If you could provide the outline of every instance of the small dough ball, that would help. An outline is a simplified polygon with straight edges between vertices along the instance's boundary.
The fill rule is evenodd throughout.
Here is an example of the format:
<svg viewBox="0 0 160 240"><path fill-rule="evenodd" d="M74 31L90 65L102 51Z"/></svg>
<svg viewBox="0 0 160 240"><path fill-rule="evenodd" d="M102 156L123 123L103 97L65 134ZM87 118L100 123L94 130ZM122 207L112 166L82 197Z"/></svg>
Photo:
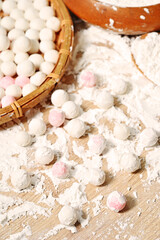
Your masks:
<svg viewBox="0 0 160 240"><path fill-rule="evenodd" d="M112 95L106 90L102 90L101 92L100 90L96 97L95 102L98 107L104 109L108 110L110 108L114 105L114 99Z"/></svg>
<svg viewBox="0 0 160 240"><path fill-rule="evenodd" d="M30 0L25 1L27 0L18 0L18 9L23 10L21 11L25 11L27 9L32 7L32 1Z"/></svg>
<svg viewBox="0 0 160 240"><path fill-rule="evenodd" d="M52 63L46 62L42 62L40 66L40 71L41 71L47 75L51 73L53 70L55 65Z"/></svg>
<svg viewBox="0 0 160 240"><path fill-rule="evenodd" d="M15 82L13 78L9 76L6 76L0 79L0 87L4 88L5 89L10 85L14 84Z"/></svg>
<svg viewBox="0 0 160 240"><path fill-rule="evenodd" d="M40 40L44 41L42 40L48 40L55 41L56 34L55 36L55 34L51 29L47 28L43 28L40 32L40 36L39 34L40 38Z"/></svg>
<svg viewBox="0 0 160 240"><path fill-rule="evenodd" d="M126 200L125 196L121 193L118 192L118 191L114 191L108 195L107 201L107 205L110 210L117 212L121 211L126 205Z"/></svg>
<svg viewBox="0 0 160 240"><path fill-rule="evenodd" d="M28 60L29 56L27 53L23 52L19 52L17 53L16 54L14 60L16 64L22 63L23 62L27 60Z"/></svg>
<svg viewBox="0 0 160 240"><path fill-rule="evenodd" d="M54 153L52 149L48 147L41 147L37 148L37 149L35 153L35 158L36 162L43 165L43 164L45 165L46 163L46 165L52 162L54 158Z"/></svg>
<svg viewBox="0 0 160 240"><path fill-rule="evenodd" d="M118 124L120 123L117 123L114 128L113 132L115 137L118 139L122 140L126 140L129 136L130 135L130 131L129 127L122 123Z"/></svg>
<svg viewBox="0 0 160 240"><path fill-rule="evenodd" d="M35 68L32 62L28 60L23 62L22 62L17 65L17 74L21 76L22 74L22 76L26 76L28 77L33 75L35 71Z"/></svg>
<svg viewBox="0 0 160 240"><path fill-rule="evenodd" d="M4 96L1 100L2 108L6 107L13 103L16 99L14 97L10 96Z"/></svg>
<svg viewBox="0 0 160 240"><path fill-rule="evenodd" d="M15 84L8 86L6 90L6 96L12 96L17 99L18 98L20 98L22 94L22 92L21 87Z"/></svg>
<svg viewBox="0 0 160 240"><path fill-rule="evenodd" d="M40 51L43 53L47 52L54 49L55 47L55 43L54 45L53 41L49 40L44 40L40 42ZM55 58L55 54L56 54L55 52L54 56Z"/></svg>
<svg viewBox="0 0 160 240"><path fill-rule="evenodd" d="M140 159L135 156L134 154L130 153L127 153L123 154L120 160L120 163L121 169L125 170L131 173L137 171L139 168L140 170Z"/></svg>
<svg viewBox="0 0 160 240"><path fill-rule="evenodd" d="M48 19L46 24L47 28L49 28L56 32L58 32L60 30L61 26L60 20L56 17L52 16L54 17L52 17Z"/></svg>
<svg viewBox="0 0 160 240"><path fill-rule="evenodd" d="M10 61L5 61L7 62L3 62L1 65L1 70L4 75L10 76L14 76L16 73L16 64L14 62Z"/></svg>
<svg viewBox="0 0 160 240"><path fill-rule="evenodd" d="M64 112L67 119L72 119L78 116L79 114L79 110L80 110L78 105L76 104L72 101L68 101L64 103L62 107L63 112Z"/></svg>
<svg viewBox="0 0 160 240"><path fill-rule="evenodd" d="M158 137L155 131L151 128L147 128L143 130L140 135L140 140L139 138L141 145L142 143L143 147L150 147L154 146L157 142L158 141Z"/></svg>
<svg viewBox="0 0 160 240"><path fill-rule="evenodd" d="M17 53L18 52L28 52L31 48L31 40L24 36L19 36L21 37L18 37L15 41L13 45L13 51Z"/></svg>
<svg viewBox="0 0 160 240"><path fill-rule="evenodd" d="M19 29L23 31L27 31L25 30L29 29L29 23L26 19L22 18L18 18L15 23L15 28Z"/></svg>
<svg viewBox="0 0 160 240"><path fill-rule="evenodd" d="M33 2L35 9L40 10L44 7L47 6L47 1L45 0L34 0L34 4Z"/></svg>
<svg viewBox="0 0 160 240"><path fill-rule="evenodd" d="M14 10L17 6L16 7L16 2L15 1L5 0L2 4L2 9L4 13L10 14L12 11L13 8Z"/></svg>
<svg viewBox="0 0 160 240"><path fill-rule="evenodd" d="M18 76L15 80L15 84L18 85L22 88L27 84L31 83L30 82L30 79L27 77L22 76Z"/></svg>
<svg viewBox="0 0 160 240"><path fill-rule="evenodd" d="M101 135L91 135L88 142L88 146L90 151L94 154L98 154L98 155L102 154L102 153L106 147L106 142L105 138Z"/></svg>
<svg viewBox="0 0 160 240"><path fill-rule="evenodd" d="M2 18L1 22L1 26L5 28L8 32L9 31L15 27L15 20L9 16L6 16Z"/></svg>
<svg viewBox="0 0 160 240"><path fill-rule="evenodd" d="M15 141L17 145L24 147L29 146L32 142L31 134L30 136L27 132L23 131L19 131L15 136Z"/></svg>
<svg viewBox="0 0 160 240"><path fill-rule="evenodd" d="M33 119L32 119L29 124L29 131L31 134L40 136L45 134L46 130L46 125L44 121L40 119L35 119L37 118Z"/></svg>
<svg viewBox="0 0 160 240"><path fill-rule="evenodd" d="M10 17L11 17L15 20L20 19L18 18L23 18L24 16L24 14L22 10L15 8L11 11Z"/></svg>
<svg viewBox="0 0 160 240"><path fill-rule="evenodd" d="M50 62L56 64L58 60L59 56L59 52L56 50L52 49L52 50L47 51L44 53L44 57L45 61Z"/></svg>
<svg viewBox="0 0 160 240"><path fill-rule="evenodd" d="M23 97L29 94L37 89L38 88L34 85L30 83L27 84L23 87L22 92Z"/></svg>
<svg viewBox="0 0 160 240"><path fill-rule="evenodd" d="M27 21L32 21L33 19L38 18L38 11L32 7L31 8L27 8L24 14L25 19L29 20Z"/></svg>
<svg viewBox="0 0 160 240"><path fill-rule="evenodd" d="M3 62L10 61L14 61L14 53L10 50L4 50L6 51L2 51L0 54L0 58Z"/></svg>
<svg viewBox="0 0 160 240"><path fill-rule="evenodd" d="M26 37L30 38L28 39L39 40L39 31L38 31L34 29L28 29L26 32Z"/></svg>
<svg viewBox="0 0 160 240"><path fill-rule="evenodd" d="M31 76L30 81L30 82L36 86L40 86L45 80L46 79L46 75L40 71L36 72L35 74Z"/></svg>
<svg viewBox="0 0 160 240"><path fill-rule="evenodd" d="M39 15L41 19L46 20L50 18L54 15L54 9L53 8L49 6L44 6L46 7L41 8L40 13Z"/></svg>
<svg viewBox="0 0 160 240"><path fill-rule="evenodd" d="M73 226L77 221L77 214L75 209L70 206L63 206L63 207L58 214L58 217L61 224L69 226Z"/></svg>
<svg viewBox="0 0 160 240"><path fill-rule="evenodd" d="M30 28L33 29L38 30L39 31L45 27L45 23L42 19L38 18L33 19L30 23Z"/></svg>
<svg viewBox="0 0 160 240"><path fill-rule="evenodd" d="M86 128L85 123L79 119L71 119L73 120L69 121L66 127L66 129L69 135L74 138L79 138L85 134Z"/></svg>
<svg viewBox="0 0 160 240"><path fill-rule="evenodd" d="M104 171L99 169L93 168L94 169L90 169L89 174L89 182L93 185L98 186L102 185L105 181L106 175L105 177L105 173Z"/></svg>
<svg viewBox="0 0 160 240"><path fill-rule="evenodd" d="M54 127L59 127L63 124L65 120L65 116L64 112L60 111L62 110L55 109L51 109L53 110L50 110L48 118L50 124Z"/></svg>
<svg viewBox="0 0 160 240"><path fill-rule="evenodd" d="M64 179L68 177L69 175L69 171L68 167L65 163L61 162L57 162L53 165L52 170L52 175L57 178Z"/></svg>
<svg viewBox="0 0 160 240"><path fill-rule="evenodd" d="M51 96L51 101L53 105L57 107L61 107L63 104L69 100L69 96L67 92L61 89L57 89L59 90L54 91Z"/></svg>
<svg viewBox="0 0 160 240"><path fill-rule="evenodd" d="M22 190L26 188L30 185L31 181L31 179L29 173L25 170L21 169L17 169L19 170L14 171L11 176L11 182L13 186L19 190Z"/></svg>
<svg viewBox="0 0 160 240"><path fill-rule="evenodd" d="M127 87L127 82L125 82L125 81L121 79L116 79L118 80L113 80L111 83L111 88L114 93L118 95L122 95L126 93L127 89L128 85Z"/></svg>
<svg viewBox="0 0 160 240"><path fill-rule="evenodd" d="M8 49L10 44L10 42L7 36L3 35L0 35L0 51L3 51Z"/></svg>
<svg viewBox="0 0 160 240"><path fill-rule="evenodd" d="M89 88L96 86L96 79L95 75L91 72L90 71L87 71L83 72L80 76L80 81L81 81L83 86L86 87L91 87Z"/></svg>
<svg viewBox="0 0 160 240"><path fill-rule="evenodd" d="M14 30L13 28L10 32L9 30L8 37L11 42L12 41L17 39L22 36L24 36L24 32L22 30L14 28Z"/></svg>
<svg viewBox="0 0 160 240"><path fill-rule="evenodd" d="M31 44L31 47L29 51L30 54L33 54L38 52L39 50L39 44L38 40L34 40L32 39L30 40Z"/></svg>
<svg viewBox="0 0 160 240"><path fill-rule="evenodd" d="M1 86L0 89L0 101L5 95L5 91Z"/></svg>
<svg viewBox="0 0 160 240"><path fill-rule="evenodd" d="M4 29L1 25L0 28L0 35L6 35L7 32L6 29Z"/></svg>
<svg viewBox="0 0 160 240"><path fill-rule="evenodd" d="M39 54L33 54L29 56L29 60L33 63L37 71L39 69L41 64L42 64L44 60L42 56Z"/></svg>

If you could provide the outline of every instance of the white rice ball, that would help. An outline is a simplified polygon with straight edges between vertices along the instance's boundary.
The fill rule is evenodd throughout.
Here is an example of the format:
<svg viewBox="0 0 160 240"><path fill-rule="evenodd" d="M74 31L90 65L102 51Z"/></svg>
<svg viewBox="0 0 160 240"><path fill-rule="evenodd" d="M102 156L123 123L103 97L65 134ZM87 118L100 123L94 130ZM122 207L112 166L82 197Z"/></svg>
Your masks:
<svg viewBox="0 0 160 240"><path fill-rule="evenodd" d="M38 88L34 85L30 83L28 84L27 84L23 87L22 92L23 97L29 94Z"/></svg>
<svg viewBox="0 0 160 240"><path fill-rule="evenodd" d="M49 6L44 6L46 7L41 8L40 13L39 15L41 19L46 20L52 17L53 15L54 17L55 12L54 14L54 9L53 8Z"/></svg>
<svg viewBox="0 0 160 240"><path fill-rule="evenodd" d="M29 39L38 40L39 40L39 31L38 31L34 29L29 29L26 31L26 35L25 33L26 37L28 37Z"/></svg>
<svg viewBox="0 0 160 240"><path fill-rule="evenodd" d="M38 18L38 11L32 7L31 8L27 8L24 14L25 19L29 20L27 21L32 21L33 19Z"/></svg>
<svg viewBox="0 0 160 240"><path fill-rule="evenodd" d="M17 145L24 147L28 146L32 143L32 139L31 135L24 131L19 131L19 132L15 134L15 141Z"/></svg>
<svg viewBox="0 0 160 240"><path fill-rule="evenodd" d="M4 13L10 14L12 11L13 8L14 10L17 6L16 7L16 2L15 1L5 0L2 4L2 9Z"/></svg>
<svg viewBox="0 0 160 240"><path fill-rule="evenodd" d="M5 61L7 62L3 62L1 65L1 70L4 75L13 76L16 74L16 64L12 61Z"/></svg>
<svg viewBox="0 0 160 240"><path fill-rule="evenodd" d="M66 129L69 135L74 138L79 138L85 134L86 128L85 123L79 119L73 119L69 121L66 126Z"/></svg>
<svg viewBox="0 0 160 240"><path fill-rule="evenodd" d="M44 121L40 119L35 119L37 118L33 119L32 119L29 124L29 131L31 134L40 136L45 134L46 130L46 125Z"/></svg>
<svg viewBox="0 0 160 240"><path fill-rule="evenodd" d="M55 43L53 41L49 40L44 40L40 42L40 50L43 54L44 53L48 51L53 50L55 47Z"/></svg>
<svg viewBox="0 0 160 240"><path fill-rule="evenodd" d="M36 72L35 74L31 76L30 81L30 82L36 86L40 86L45 80L46 79L46 75L40 71Z"/></svg>
<svg viewBox="0 0 160 240"><path fill-rule="evenodd" d="M45 23L44 20L43 20L39 18L37 18L33 19L30 23L30 28L33 29L38 30L39 31L45 27Z"/></svg>
<svg viewBox="0 0 160 240"><path fill-rule="evenodd" d="M69 226L73 226L77 221L77 214L75 209L70 206L63 206L59 213L58 212L58 217L61 224Z"/></svg>
<svg viewBox="0 0 160 240"><path fill-rule="evenodd" d="M68 101L64 103L62 107L62 111L64 112L67 119L72 119L78 116L79 114L79 110L80 112L79 106L72 101Z"/></svg>
<svg viewBox="0 0 160 240"><path fill-rule="evenodd" d="M10 42L7 36L3 35L0 35L0 51L3 51L8 49L10 44Z"/></svg>
<svg viewBox="0 0 160 240"><path fill-rule="evenodd" d="M100 90L96 97L95 101L96 105L100 108L108 110L106 109L108 109L114 105L114 99L112 95L106 90L102 90L101 92Z"/></svg>
<svg viewBox="0 0 160 240"><path fill-rule="evenodd" d="M27 60L23 62L22 62L17 65L17 74L20 76L25 76L29 77L33 75L35 71L35 68L32 62L28 60Z"/></svg>
<svg viewBox="0 0 160 240"><path fill-rule="evenodd" d="M1 22L1 26L5 28L8 32L9 31L15 27L15 20L9 16L6 16L2 18Z"/></svg>
<svg viewBox="0 0 160 240"><path fill-rule="evenodd" d="M137 171L139 168L140 170L141 162L140 164L140 159L133 154L131 153L124 153L121 157L120 162L120 166L122 170L126 170L127 171L130 173Z"/></svg>
<svg viewBox="0 0 160 240"><path fill-rule="evenodd" d="M61 26L60 20L56 17L52 16L54 17L52 17L48 19L46 24L47 28L49 28L56 32L58 32L60 30Z"/></svg>
<svg viewBox="0 0 160 240"><path fill-rule="evenodd" d="M24 14L22 10L15 8L11 11L10 17L11 17L15 20L20 19L18 18L23 18L24 16Z"/></svg>
<svg viewBox="0 0 160 240"><path fill-rule="evenodd" d="M18 52L28 52L31 48L31 40L29 39L25 36L20 36L20 37L16 39L13 45L13 51L17 53Z"/></svg>
<svg viewBox="0 0 160 240"><path fill-rule="evenodd" d="M122 124L117 123L114 128L113 132L115 137L118 139L122 140L126 140L129 136L130 135L130 131L129 127L124 124L120 123Z"/></svg>
<svg viewBox="0 0 160 240"><path fill-rule="evenodd" d="M18 18L15 23L15 28L19 29L23 31L27 31L25 30L29 29L29 23L26 19L22 18Z"/></svg>
<svg viewBox="0 0 160 240"><path fill-rule="evenodd" d="M33 2L35 9L40 10L46 6L47 6L47 1L45 0L34 0L34 4Z"/></svg>
<svg viewBox="0 0 160 240"><path fill-rule="evenodd" d="M157 142L158 141L158 137L155 131L151 128L147 128L143 130L140 134L140 139L139 137L140 144L144 145L142 146L145 147L150 147L154 146Z"/></svg>
<svg viewBox="0 0 160 240"><path fill-rule="evenodd" d="M59 56L59 52L56 50L52 49L52 50L47 51L44 53L44 57L45 61L50 62L56 64L58 60Z"/></svg>
<svg viewBox="0 0 160 240"><path fill-rule="evenodd" d="M16 64L18 64L27 60L28 60L29 56L27 53L23 52L20 52L16 53L14 60Z"/></svg>
<svg viewBox="0 0 160 240"><path fill-rule="evenodd" d="M55 34L51 29L47 28L43 28L40 32L40 40L48 40L55 41L55 36L56 38Z"/></svg>
<svg viewBox="0 0 160 240"><path fill-rule="evenodd" d="M29 60L33 63L37 71L39 69L44 60L42 56L40 55L42 54L33 54L29 56Z"/></svg>
<svg viewBox="0 0 160 240"><path fill-rule="evenodd" d="M24 32L22 30L14 28L14 30L13 28L10 32L9 30L8 37L10 41L12 41L17 39L18 38L22 36L24 36Z"/></svg>
<svg viewBox="0 0 160 240"><path fill-rule="evenodd" d="M21 97L22 93L21 87L15 84L11 84L13 85L9 85L6 89L6 96L11 96L15 98L16 98L16 99Z"/></svg>
<svg viewBox="0 0 160 240"><path fill-rule="evenodd" d="M69 96L67 92L62 89L57 89L59 90L54 91L51 96L51 101L53 105L57 107L61 107L63 104L69 100Z"/></svg>
<svg viewBox="0 0 160 240"><path fill-rule="evenodd" d="M22 190L26 188L30 185L31 179L29 173L25 170L21 169L17 169L19 170L14 170L16 171L12 172L11 177L11 182L13 186L19 190Z"/></svg>
<svg viewBox="0 0 160 240"><path fill-rule="evenodd" d="M42 62L40 66L40 70L47 75L53 71L55 65L52 63L46 62Z"/></svg>
<svg viewBox="0 0 160 240"><path fill-rule="evenodd" d="M54 158L54 153L52 149L48 147L41 147L37 148L37 149L35 153L35 159L37 163L42 164L48 164L52 162Z"/></svg>
<svg viewBox="0 0 160 240"><path fill-rule="evenodd" d="M0 54L0 58L3 62L10 61L14 61L14 53L10 50L4 50L6 51L2 51Z"/></svg>
<svg viewBox="0 0 160 240"><path fill-rule="evenodd" d="M126 93L127 89L127 82L125 82L125 81L121 79L116 79L118 80L113 80L111 83L111 88L114 93L118 95L121 95Z"/></svg>
<svg viewBox="0 0 160 240"><path fill-rule="evenodd" d="M25 11L27 8L31 8L32 6L32 1L30 0L18 0L18 9Z"/></svg>
<svg viewBox="0 0 160 240"><path fill-rule="evenodd" d="M102 170L94 168L93 168L89 170L89 182L94 185L96 186L100 186L101 185L105 182L105 177L106 179L105 174L106 173Z"/></svg>

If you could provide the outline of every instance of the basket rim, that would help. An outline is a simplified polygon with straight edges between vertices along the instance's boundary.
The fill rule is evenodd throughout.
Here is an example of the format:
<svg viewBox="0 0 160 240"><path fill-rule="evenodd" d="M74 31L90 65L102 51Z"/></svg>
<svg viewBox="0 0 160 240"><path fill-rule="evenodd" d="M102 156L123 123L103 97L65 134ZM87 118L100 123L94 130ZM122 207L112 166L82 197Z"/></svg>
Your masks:
<svg viewBox="0 0 160 240"><path fill-rule="evenodd" d="M55 45L57 46L59 53L59 57L57 62L54 68L51 73L47 75L45 80L43 84L41 85L35 90L29 94L23 97L22 97L15 101L10 105L4 108L0 109L0 125L4 123L8 122L16 118L22 117L25 112L29 109L35 106L46 97L49 93L61 79L63 75L72 52L74 37L74 29L72 20L68 11L65 5L62 0L49 0L49 2L54 9L57 15L61 22L61 28L59 32L58 33L58 38L60 38L60 42Z"/></svg>

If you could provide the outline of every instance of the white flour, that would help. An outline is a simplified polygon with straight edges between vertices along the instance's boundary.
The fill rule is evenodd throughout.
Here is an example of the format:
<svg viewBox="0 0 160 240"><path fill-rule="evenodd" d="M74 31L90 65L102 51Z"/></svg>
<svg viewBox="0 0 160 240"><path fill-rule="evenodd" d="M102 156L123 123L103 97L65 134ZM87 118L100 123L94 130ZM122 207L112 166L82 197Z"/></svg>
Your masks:
<svg viewBox="0 0 160 240"><path fill-rule="evenodd" d="M139 7L148 6L152 5L159 4L160 2L159 0L98 0L98 1L103 3L105 4L109 4L121 7Z"/></svg>
<svg viewBox="0 0 160 240"><path fill-rule="evenodd" d="M139 143L139 136L142 129L146 127L153 128L160 136L160 127L159 116L160 108L159 87L146 79L138 70L133 63L131 53L131 44L134 44L134 40L111 33L97 27L93 26L76 34L76 39L77 43L73 55L73 59L68 70L69 73L73 73L77 80L78 87L80 87L79 75L81 71L90 70L96 74L98 81L96 89L79 88L75 94L76 88L74 84L66 84L60 83L59 87L67 90L70 94L70 98L81 106L81 114L78 118L86 122L88 135L92 134L92 129L100 133L106 138L107 146L102 156L92 154L87 147L81 144L81 140L75 140L71 141L64 128L48 128L46 135L42 136L36 137L33 145L26 148L18 147L13 140L14 136L24 125L15 125L10 128L0 130L0 138L1 146L0 157L1 161L0 168L2 175L0 179L0 198L0 225L5 225L12 221L10 224L14 224L15 219L30 215L37 219L39 214L45 218L49 218L57 204L63 205L68 204L76 208L78 215L78 220L83 228L88 225L91 216L90 211L95 216L101 212L102 207L103 194L98 194L97 187L94 196L89 202L87 193L89 169L95 167L101 170L104 162L107 162L108 170L115 174L122 169L119 160L121 155L127 152L133 153L141 158L141 154L146 150L146 158L145 167L147 171L149 181L155 180L159 181L160 169L160 151L158 146L146 149ZM53 149L57 161L61 160L68 164L70 171L70 178L65 180L60 180L53 177L51 171L52 166L42 167L38 170L34 162L34 151L40 146L46 146ZM13 170L23 166L31 173L31 186L22 192L27 194L29 192L38 199L36 204L19 197L19 192L12 187L8 181ZM116 99L116 103L125 105L127 113L121 108L114 106L107 111L98 108L95 104L95 97L97 93L101 91L101 87L107 89ZM130 128L131 136L125 141L116 139L113 134L113 128L107 126L106 119L112 126L116 123L124 122ZM73 233L77 231L76 227L68 227L61 225L53 225L35 239L40 240L44 240L57 234L60 230L65 228L69 230ZM127 94L116 96L111 87L112 81L117 81L122 78L128 85ZM117 222L117 240L120 233L125 231L130 222L127 220ZM28 232L25 227L23 231L11 236L7 240L17 240L21 239L26 240ZM43 115L39 110L34 109L27 112L26 116L29 120L34 117L42 119ZM95 108L86 110L84 107L84 101L89 101ZM48 135L55 135L55 142L53 145L48 139ZM15 193L16 197L5 196L11 191ZM42 103L45 109L53 107L46 103ZM84 206L88 204L92 211L84 210ZM47 187L46 180L50 180L49 190L45 191ZM74 162L70 153L71 151L75 155ZM83 210L87 216L83 219ZM108 229L108 236L113 229ZM81 52L82 56L78 58L77 55ZM62 185L64 191L60 190ZM98 233L96 239L100 238ZM145 51L149 51L147 47ZM137 196L134 191L134 196Z"/></svg>

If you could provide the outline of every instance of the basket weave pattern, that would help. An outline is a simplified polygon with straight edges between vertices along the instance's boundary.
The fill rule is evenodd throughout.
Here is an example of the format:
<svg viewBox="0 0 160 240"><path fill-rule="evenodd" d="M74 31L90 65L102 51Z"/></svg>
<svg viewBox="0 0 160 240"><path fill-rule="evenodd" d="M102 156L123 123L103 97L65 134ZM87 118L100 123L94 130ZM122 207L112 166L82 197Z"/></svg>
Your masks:
<svg viewBox="0 0 160 240"><path fill-rule="evenodd" d="M61 29L59 33L58 33L56 45L57 49L59 52L59 58L57 63L54 69L47 77L45 81L41 86L31 93L26 96L19 99L13 103L11 105L4 108L0 109L0 125L7 122L11 121L13 119L17 118L22 117L25 112L29 109L35 106L46 97L47 97L49 93L55 86L60 80L64 73L64 71L66 67L70 57L71 52L73 45L73 26L72 21L68 12L62 0L49 0L49 3L54 9L58 18L60 19L61 23Z"/></svg>

